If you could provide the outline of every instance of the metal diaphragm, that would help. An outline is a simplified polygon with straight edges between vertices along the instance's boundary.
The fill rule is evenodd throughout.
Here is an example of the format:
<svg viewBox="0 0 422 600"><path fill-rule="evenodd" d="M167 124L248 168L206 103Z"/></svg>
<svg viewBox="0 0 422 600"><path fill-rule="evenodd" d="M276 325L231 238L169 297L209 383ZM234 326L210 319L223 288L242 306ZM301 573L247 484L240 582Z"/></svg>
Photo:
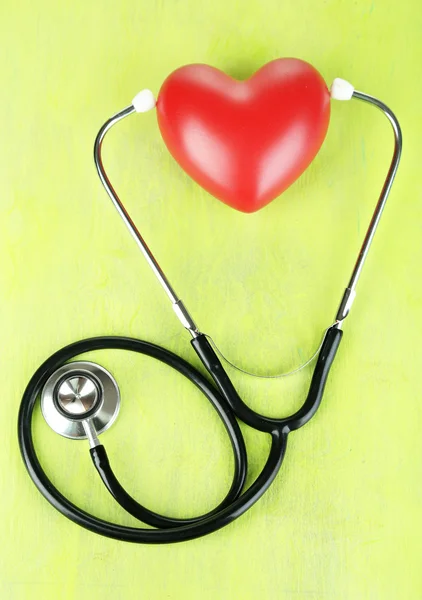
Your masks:
<svg viewBox="0 0 422 600"><path fill-rule="evenodd" d="M86 439L87 437L83 421L90 420L97 434L101 433L110 427L116 418L120 407L120 394L118 386L114 378L106 369L95 363L83 361L75 361L62 366L53 373L47 381L41 393L41 408L43 416L50 427L57 433L65 437L75 439Z"/></svg>

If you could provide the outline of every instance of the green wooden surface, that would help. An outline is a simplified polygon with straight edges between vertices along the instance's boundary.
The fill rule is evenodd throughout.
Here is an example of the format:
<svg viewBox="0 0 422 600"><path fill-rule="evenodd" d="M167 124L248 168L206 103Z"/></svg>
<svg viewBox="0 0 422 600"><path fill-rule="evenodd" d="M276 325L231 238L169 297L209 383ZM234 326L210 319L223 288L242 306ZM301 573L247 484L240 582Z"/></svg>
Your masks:
<svg viewBox="0 0 422 600"><path fill-rule="evenodd" d="M145 2L19 0L2 6L0 26L2 54L0 220L0 368L2 381L0 598L5 599L279 599L417 600L422 598L422 420L420 384L421 354L421 105L422 13L419 0L289 1L263 0L201 2L160 0ZM23 468L16 439L16 419L22 389L37 366L52 352L73 340L99 334L126 334L159 343L197 364L186 335L99 184L92 161L92 144L98 128L108 116L128 104L141 87L157 90L167 74L184 63L205 61L241 79L278 56L294 56L313 62L329 83L336 76L348 78L359 89L380 97L394 109L402 122L405 146L402 166L358 290L358 297L319 414L305 429L291 436L287 457L279 477L264 498L238 522L206 538L175 546L135 546L102 538L80 529L53 510L38 493ZM213 336L225 354L245 368L272 373L293 367L311 354L335 312L391 158L392 138L387 123L375 110L355 102L334 104L329 132L319 156L300 180L270 206L253 216L237 213L208 196L183 174L163 146L153 113L128 119L108 138L104 156L111 177L175 287L202 329ZM91 355L114 373L121 386L123 406L117 423L103 436L116 471L130 492L148 507L180 517L211 509L228 487L232 465L229 445L219 421L200 395L178 376L149 360L115 351ZM57 486L83 508L122 524L136 523L113 503L94 474L85 443L72 442L55 435L36 414L35 437L41 461ZM311 373L307 370L292 378L265 382L232 373L240 393L252 407L271 415L287 414L300 405ZM269 438L244 427L251 458L251 479L259 472L268 452Z"/></svg>

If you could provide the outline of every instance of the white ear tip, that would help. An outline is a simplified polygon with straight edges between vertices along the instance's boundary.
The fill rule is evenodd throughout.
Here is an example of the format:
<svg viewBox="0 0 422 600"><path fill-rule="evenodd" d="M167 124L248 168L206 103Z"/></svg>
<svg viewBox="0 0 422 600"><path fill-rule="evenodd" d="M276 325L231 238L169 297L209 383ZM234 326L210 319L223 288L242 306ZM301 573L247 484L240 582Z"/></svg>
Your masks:
<svg viewBox="0 0 422 600"><path fill-rule="evenodd" d="M152 109L156 106L156 101L154 95L151 90L147 89L143 89L133 98L132 104L137 112L146 112Z"/></svg>
<svg viewBox="0 0 422 600"><path fill-rule="evenodd" d="M331 98L338 100L343 100L343 101L351 99L354 91L354 88L352 84L345 80L340 78L335 78L332 84L330 92L331 94Z"/></svg>

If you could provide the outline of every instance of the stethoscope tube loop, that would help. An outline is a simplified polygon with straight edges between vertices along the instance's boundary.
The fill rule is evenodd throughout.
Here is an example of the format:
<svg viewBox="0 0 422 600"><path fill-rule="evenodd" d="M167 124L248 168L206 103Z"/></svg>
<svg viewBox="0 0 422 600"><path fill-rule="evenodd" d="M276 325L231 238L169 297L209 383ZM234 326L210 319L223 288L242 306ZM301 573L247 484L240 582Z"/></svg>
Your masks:
<svg viewBox="0 0 422 600"><path fill-rule="evenodd" d="M145 535L140 534L140 540L133 539L133 531L129 539L125 534L127 528L121 527L118 536L115 530L107 529L108 524L81 510L64 497L54 486L42 468L35 450L32 434L32 418L37 399L46 382L53 373L66 362L83 353L103 349L121 349L141 353L156 359L170 366L189 379L207 397L223 422L231 442L234 456L234 471L232 484L225 498L215 510L198 518L203 519L231 503L239 497L245 483L247 471L247 454L240 428L233 413L213 386L193 367L183 359L163 348L150 343L135 339L122 337L99 337L80 341L65 347L54 354L41 365L31 379L23 395L18 418L18 436L21 453L26 467L31 478L44 497L58 510L73 521L98 533L119 539L125 539L147 543L160 543L160 539L155 539L150 530L144 530ZM171 541L182 541L175 536Z"/></svg>
<svg viewBox="0 0 422 600"><path fill-rule="evenodd" d="M205 535L227 525L247 511L266 491L278 473L285 454L288 432L306 423L315 413L321 401L326 378L342 336L342 331L334 327L328 331L317 362L308 397L301 409L290 418L282 419L272 419L259 415L250 409L240 398L225 374L221 364L204 336L199 336L191 342L220 389L220 393L193 367L181 358L159 346L135 339L119 337L106 337L94 338L74 343L57 352L44 362L31 379L23 395L18 420L18 437L22 457L32 480L46 499L65 516L80 525L94 532L116 539L140 543L166 543L184 541ZM224 425L231 441L235 462L233 481L230 490L219 506L205 515L189 519L176 519L159 515L142 506L125 491L112 471L105 449L102 445L96 446L90 450L92 460L105 486L119 504L128 512L145 523L160 528L156 530L128 527L106 522L80 509L61 494L48 478L37 457L32 436L32 417L37 399L46 381L55 370L74 357L86 352L105 348L122 349L141 353L161 361L184 375L202 391L216 410ZM249 489L242 494L247 472L247 458L244 440L235 415L257 429L271 434L272 441L269 456L261 473Z"/></svg>

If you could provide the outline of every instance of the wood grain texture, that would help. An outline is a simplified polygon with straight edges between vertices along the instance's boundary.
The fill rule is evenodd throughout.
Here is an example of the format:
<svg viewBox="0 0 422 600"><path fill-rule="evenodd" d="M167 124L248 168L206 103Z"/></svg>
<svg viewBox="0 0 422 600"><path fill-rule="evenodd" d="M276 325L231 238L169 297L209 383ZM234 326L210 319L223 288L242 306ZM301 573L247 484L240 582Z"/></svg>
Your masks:
<svg viewBox="0 0 422 600"><path fill-rule="evenodd" d="M422 15L419 0L310 1L248 0L118 2L93 0L17 0L3 8L1 22L2 70L0 170L0 305L2 406L0 470L1 496L0 597L5 600L146 598L167 599L417 600L422 598L422 414L420 402L421 340L421 257L422 189L418 172L421 153L420 80ZM120 222L98 181L92 161L93 140L102 121L127 104L142 86L157 91L167 73L189 62L207 62L241 79L277 56L294 56L313 62L329 83L336 75L351 80L357 88L380 97L395 110L402 123L405 143L402 166L365 271L320 413L306 428L293 436L282 472L264 498L238 522L204 539L174 546L140 547L103 539L79 528L56 513L37 492L23 469L16 438L16 418L22 390L33 371L50 353L73 340L99 334L125 334L157 342L198 364L163 294ZM154 113L126 120L106 141L105 160L112 179L168 275L203 330L211 334L226 354L245 368L274 373L293 366L310 355L336 310L390 160L392 138L383 116L357 103L336 103L333 108L328 136L316 160L295 185L257 215L238 214L210 197L183 174L167 152L159 136ZM144 358L103 351L92 357L111 370L121 385L123 407L117 423L104 437L116 471L130 492L151 508L173 515L190 515L207 510L221 498L230 480L231 451L218 420L199 394L178 376ZM34 433L42 462L56 485L83 508L120 523L135 523L110 500L92 470L86 446L54 435L37 414ZM235 383L250 405L269 414L286 414L300 404L311 374L304 372L293 378L265 382L233 373ZM269 439L245 428L253 478L265 460Z"/></svg>

